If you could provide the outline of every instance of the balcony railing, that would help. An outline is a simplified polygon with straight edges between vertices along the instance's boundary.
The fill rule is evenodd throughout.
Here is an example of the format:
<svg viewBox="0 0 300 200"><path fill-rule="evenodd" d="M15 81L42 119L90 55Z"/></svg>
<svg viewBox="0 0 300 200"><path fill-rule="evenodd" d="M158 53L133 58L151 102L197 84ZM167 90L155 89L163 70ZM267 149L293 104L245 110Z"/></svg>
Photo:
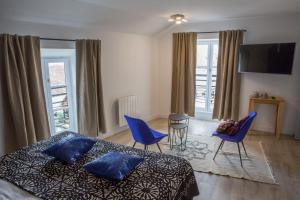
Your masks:
<svg viewBox="0 0 300 200"><path fill-rule="evenodd" d="M207 74L196 74L196 107L203 109L205 109L206 105L206 96L208 95L207 86ZM211 92L209 97L210 105L212 105L214 104L215 92L216 79L216 75L212 75L211 86Z"/></svg>
<svg viewBox="0 0 300 200"><path fill-rule="evenodd" d="M55 127L55 132L60 132L66 130L68 130L70 127L69 107L68 103L67 90L67 86L65 85L54 85L56 86L51 86L52 106L53 113L54 117Z"/></svg>

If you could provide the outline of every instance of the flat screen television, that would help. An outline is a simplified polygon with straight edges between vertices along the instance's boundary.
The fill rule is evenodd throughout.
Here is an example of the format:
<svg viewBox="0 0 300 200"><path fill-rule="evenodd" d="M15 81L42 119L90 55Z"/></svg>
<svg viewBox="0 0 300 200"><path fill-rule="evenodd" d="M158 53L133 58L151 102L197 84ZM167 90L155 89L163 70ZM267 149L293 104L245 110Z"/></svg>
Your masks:
<svg viewBox="0 0 300 200"><path fill-rule="evenodd" d="M271 73L274 74L292 74L293 61L294 59L295 43L278 43L276 44L249 44L240 46L239 55L239 72L243 73L244 72Z"/></svg>

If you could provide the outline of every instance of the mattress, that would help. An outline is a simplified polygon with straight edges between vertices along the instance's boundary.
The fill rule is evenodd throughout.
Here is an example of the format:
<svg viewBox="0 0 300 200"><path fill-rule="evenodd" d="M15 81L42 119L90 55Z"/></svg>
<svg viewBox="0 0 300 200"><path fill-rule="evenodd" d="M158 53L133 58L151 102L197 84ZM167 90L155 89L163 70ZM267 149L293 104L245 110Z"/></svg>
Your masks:
<svg viewBox="0 0 300 200"><path fill-rule="evenodd" d="M199 194L194 172L189 162L185 159L174 156L142 150L101 140L98 140L91 150L82 157L73 165L66 165L60 161L40 153L49 146L66 136L74 133L68 132L64 132L51 138L23 148L15 152L0 157L0 187L0 195L5 199L73 199L81 200L90 199L153 199L157 200L176 199L190 199ZM83 165L110 151L115 151L142 156L146 159L132 171L126 178L121 181L110 181L103 178L97 177L87 172L83 169Z"/></svg>

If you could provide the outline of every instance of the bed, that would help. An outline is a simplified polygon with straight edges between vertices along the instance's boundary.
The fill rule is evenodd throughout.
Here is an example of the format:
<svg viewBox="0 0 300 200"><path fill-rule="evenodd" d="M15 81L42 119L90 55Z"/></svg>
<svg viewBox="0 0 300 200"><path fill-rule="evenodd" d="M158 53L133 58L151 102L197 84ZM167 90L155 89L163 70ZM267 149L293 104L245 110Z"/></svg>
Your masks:
<svg viewBox="0 0 300 200"><path fill-rule="evenodd" d="M23 148L15 152L0 157L0 185L6 187L0 187L0 194L9 198L8 189L12 191L16 191L16 185L21 190L19 195L24 195L24 199L56 199L74 199L78 200L83 199L123 199L153 199L157 200L176 199L188 200L199 194L197 185L193 170L189 162L182 158L133 148L127 146L115 144L98 139L92 149L73 165L66 165L55 159L41 153L45 148L71 133L65 132L51 138ZM97 177L85 171L82 166L86 163L110 151L116 151L143 156L146 159L122 181L111 181Z"/></svg>

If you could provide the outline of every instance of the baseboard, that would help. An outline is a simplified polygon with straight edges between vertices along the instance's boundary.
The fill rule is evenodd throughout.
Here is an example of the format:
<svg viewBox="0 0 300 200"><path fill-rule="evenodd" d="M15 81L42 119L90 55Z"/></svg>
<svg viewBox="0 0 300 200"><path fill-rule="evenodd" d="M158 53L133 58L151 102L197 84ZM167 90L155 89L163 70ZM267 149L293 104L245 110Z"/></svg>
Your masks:
<svg viewBox="0 0 300 200"><path fill-rule="evenodd" d="M166 119L170 116L166 114L167 115L157 115L157 119L158 118Z"/></svg>
<svg viewBox="0 0 300 200"><path fill-rule="evenodd" d="M127 126L120 127L112 131L108 132L104 134L99 135L98 138L103 139L110 137L121 132L128 130L128 126L126 125Z"/></svg>
<svg viewBox="0 0 300 200"><path fill-rule="evenodd" d="M148 122L159 118L161 117L159 115L155 115L153 116L149 116L145 118L143 119Z"/></svg>
<svg viewBox="0 0 300 200"><path fill-rule="evenodd" d="M276 137L275 132L266 131L260 130L253 129L249 130L250 133L254 135L261 135L274 136L275 138L275 135ZM286 133L282 133L279 135L284 136L294 137L296 139L294 134Z"/></svg>

